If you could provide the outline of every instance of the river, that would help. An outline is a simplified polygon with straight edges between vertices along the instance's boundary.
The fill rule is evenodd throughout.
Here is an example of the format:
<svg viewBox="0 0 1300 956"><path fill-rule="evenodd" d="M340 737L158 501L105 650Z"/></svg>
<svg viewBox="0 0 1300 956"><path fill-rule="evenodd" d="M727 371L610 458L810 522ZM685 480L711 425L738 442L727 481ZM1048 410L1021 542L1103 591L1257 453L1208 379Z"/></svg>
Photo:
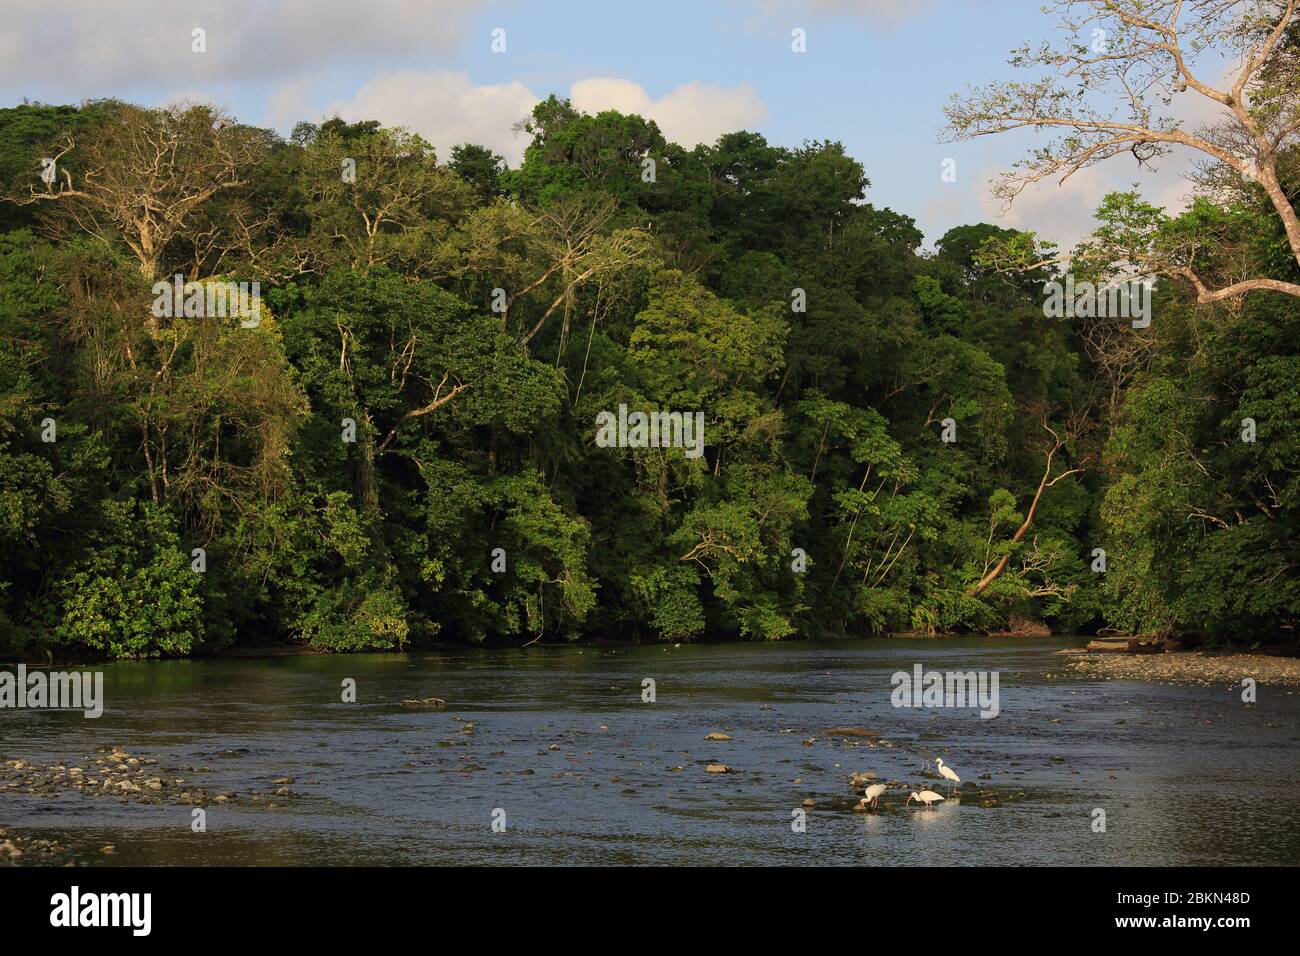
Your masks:
<svg viewBox="0 0 1300 956"><path fill-rule="evenodd" d="M0 756L80 766L103 745L145 755L207 793L265 791L274 779L292 777L294 795L275 808L243 801L207 806L207 832L192 832L192 808L65 791L52 795L0 792L0 824L91 846L115 845L100 864L788 864L944 866L966 864L1162 865L1300 865L1300 691L1262 686L1255 706L1242 704L1240 688L1091 680L1075 677L1055 650L1080 641L1060 637L1042 640L976 638L848 640L833 642L467 649L403 654L119 663L103 666L107 708L99 720L72 713L0 710ZM982 720L976 710L893 708L891 675L920 663L926 670L997 671L1000 715ZM947 792L946 786L921 776L924 752L938 756L976 787L929 810L905 809L906 789L887 792L878 814L853 813L848 777L855 770ZM877 731L882 738L826 736L823 729L846 726ZM402 698L445 698L445 710L409 710ZM341 701L344 679L356 680L357 702ZM655 702L642 702L645 679L654 680ZM725 763L729 773L707 773L709 763ZM807 798L806 826L794 825Z"/></svg>

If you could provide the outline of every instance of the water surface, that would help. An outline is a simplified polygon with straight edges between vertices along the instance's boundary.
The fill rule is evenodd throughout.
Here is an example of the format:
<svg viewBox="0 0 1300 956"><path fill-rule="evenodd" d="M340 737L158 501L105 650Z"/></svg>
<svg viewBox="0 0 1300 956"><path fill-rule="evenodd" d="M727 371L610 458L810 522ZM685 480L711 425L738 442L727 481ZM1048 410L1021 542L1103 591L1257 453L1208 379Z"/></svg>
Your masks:
<svg viewBox="0 0 1300 956"><path fill-rule="evenodd" d="M0 756L85 764L98 746L115 745L158 761L208 792L266 790L274 779L289 775L299 796L276 809L244 803L207 808L208 833L192 834L190 806L149 806L69 792L42 797L0 792L0 823L93 846L116 845L106 864L821 864L854 865L1054 864L1075 865L1300 864L1300 692L1262 686L1256 706L1242 705L1239 688L1102 682L1073 677L1056 651L1070 640L959 638L711 645L470 649L411 654L126 663L104 666L107 704L102 719L50 712L0 711ZM890 706L891 674L919 662L928 670L997 670L1001 716L983 721L975 710L910 710ZM853 770L943 789L921 777L922 751L938 755L981 790L928 811L902 809L906 791L891 791L877 815L852 814L848 775ZM823 736L820 731L839 725L876 730L885 742ZM399 701L433 696L449 702L441 712L404 710ZM792 832L792 813L810 798L806 832ZM340 702L343 679L356 680L358 703ZM643 679L655 680L656 702L642 703ZM1106 832L1093 832L1094 809L1106 811ZM491 830L495 810L505 813L506 832ZM732 773L707 774L709 762L725 763ZM715 730L732 736L727 742L704 741Z"/></svg>

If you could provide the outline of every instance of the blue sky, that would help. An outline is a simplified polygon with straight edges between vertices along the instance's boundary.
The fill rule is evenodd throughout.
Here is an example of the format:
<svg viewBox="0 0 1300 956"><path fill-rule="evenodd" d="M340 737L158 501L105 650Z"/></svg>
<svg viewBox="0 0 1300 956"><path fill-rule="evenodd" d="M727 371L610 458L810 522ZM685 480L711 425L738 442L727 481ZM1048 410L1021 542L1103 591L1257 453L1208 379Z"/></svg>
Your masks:
<svg viewBox="0 0 1300 956"><path fill-rule="evenodd" d="M287 131L297 119L319 120L336 112L348 119L373 118L419 130L445 154L451 144L471 139L516 158L525 140L509 131L538 98L554 91L589 109L612 107L645 112L676 140L711 139L736 127L755 129L777 144L796 145L805 139L836 139L864 164L872 184L868 199L916 218L930 242L954 225L986 219L1068 241L1083 233L1101 194L1138 178L1136 167L1118 160L1061 188L1045 186L1022 198L1005 217L986 189L989 178L1020 156L1033 137L1019 134L955 144L938 143L943 105L954 90L1014 75L1006 56L1017 43L1052 36L1052 21L1040 13L1038 0L658 0L647 2L423 0L134 0L6 0L7 24L0 28L0 99L69 102L109 94L153 105L181 97L214 101L242 120ZM1183 192L1173 168L1146 179L1154 199L1172 202ZM941 181L941 163L949 156L957 161L957 182ZM791 52L791 29L806 30L807 53ZM191 30L206 30L206 52L192 52ZM492 30L505 29L506 52L492 52Z"/></svg>

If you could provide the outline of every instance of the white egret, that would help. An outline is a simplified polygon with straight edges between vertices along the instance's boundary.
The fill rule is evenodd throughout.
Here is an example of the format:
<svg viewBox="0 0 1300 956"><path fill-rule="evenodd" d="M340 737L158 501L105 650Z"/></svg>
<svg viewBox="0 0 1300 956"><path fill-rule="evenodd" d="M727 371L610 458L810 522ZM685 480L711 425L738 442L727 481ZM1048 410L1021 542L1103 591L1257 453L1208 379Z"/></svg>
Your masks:
<svg viewBox="0 0 1300 956"><path fill-rule="evenodd" d="M951 793L953 782L960 784L960 776L949 767L947 767L941 757L935 759L936 766L941 777L949 782L949 793Z"/></svg>

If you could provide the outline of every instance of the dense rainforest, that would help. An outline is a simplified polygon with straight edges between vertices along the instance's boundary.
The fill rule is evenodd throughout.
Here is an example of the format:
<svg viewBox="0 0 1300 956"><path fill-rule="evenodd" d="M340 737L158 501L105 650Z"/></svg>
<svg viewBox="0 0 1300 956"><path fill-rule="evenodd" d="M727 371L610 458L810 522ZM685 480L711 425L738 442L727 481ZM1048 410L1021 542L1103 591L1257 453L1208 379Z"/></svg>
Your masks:
<svg viewBox="0 0 1300 956"><path fill-rule="evenodd" d="M1300 613L1300 298L1266 290L1208 305L1179 283L1158 282L1149 327L1114 317L1047 318L1044 288L1060 267L999 269L989 249L1039 246L1039 238L982 223L952 229L926 249L912 218L867 202L868 172L833 140L782 148L744 131L686 150L637 115L585 114L551 96L520 127L531 140L517 169L472 143L439 157L420 136L373 122L299 124L287 140L200 104L147 108L113 100L0 109L0 434L0 654L176 656L272 642L343 651L482 641L780 639L829 634L1116 630L1251 640L1288 634ZM1142 222L1197 239L1202 275L1300 277L1259 185L1226 170L1186 212L1170 217L1132 192L1110 195L1097 214L1102 239ZM701 416L704 449L596 442L599 418L618 409ZM257 310L158 309L160 291L176 278L201 301L216 282L257 283ZM1300 195L1296 156L1286 156L1289 195Z"/></svg>

